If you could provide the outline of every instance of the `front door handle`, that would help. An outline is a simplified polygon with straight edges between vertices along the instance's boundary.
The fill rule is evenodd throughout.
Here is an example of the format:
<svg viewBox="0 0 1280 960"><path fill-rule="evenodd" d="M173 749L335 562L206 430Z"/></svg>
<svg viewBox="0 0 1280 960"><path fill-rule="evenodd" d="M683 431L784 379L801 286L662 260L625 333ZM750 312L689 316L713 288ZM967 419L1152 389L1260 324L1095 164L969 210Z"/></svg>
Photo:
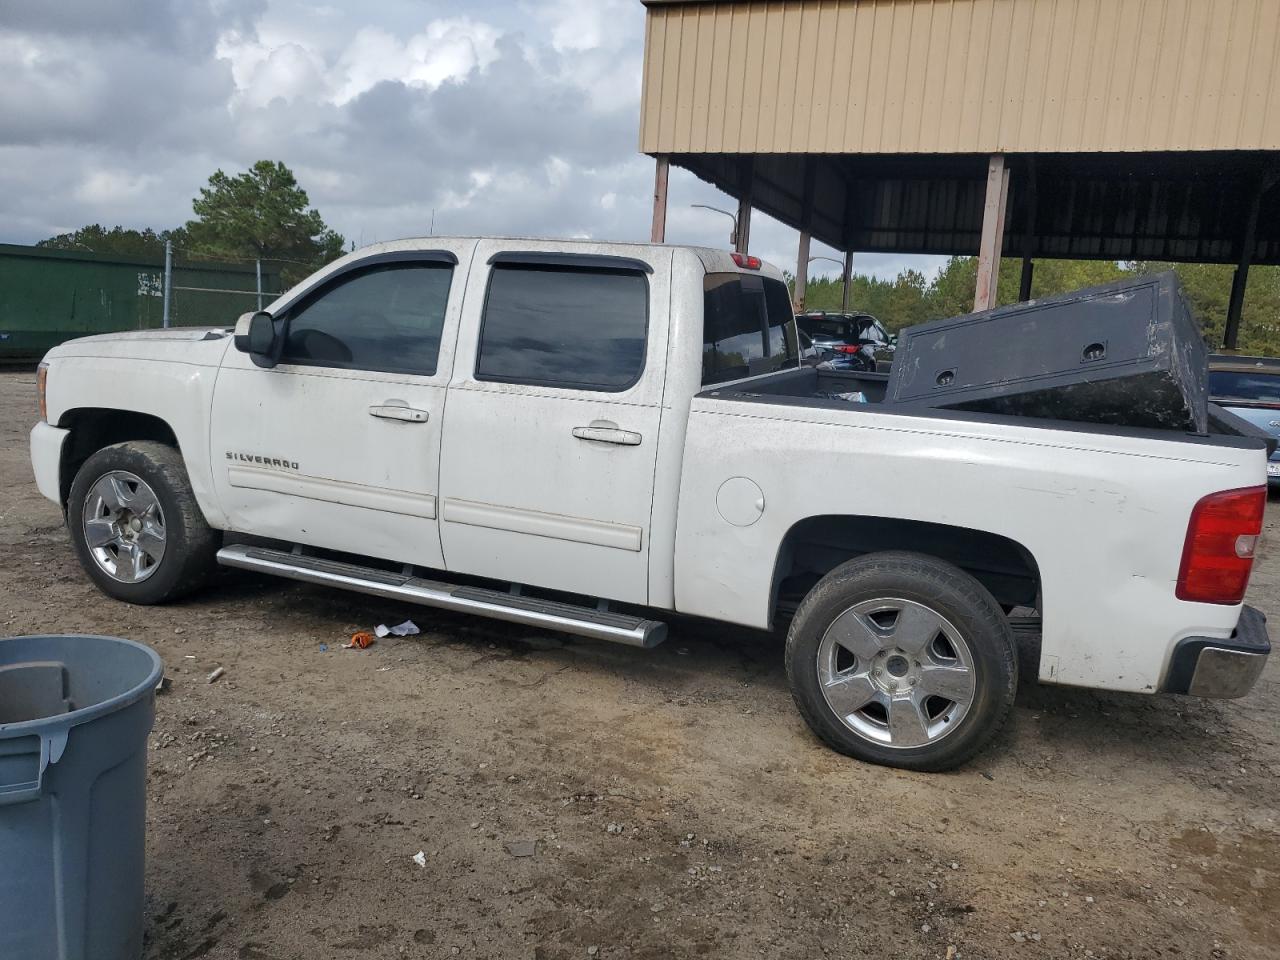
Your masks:
<svg viewBox="0 0 1280 960"><path fill-rule="evenodd" d="M376 417L411 423L424 423L429 420L429 411L409 407L402 402L391 401L380 405L371 405L368 409L369 414Z"/></svg>
<svg viewBox="0 0 1280 960"><path fill-rule="evenodd" d="M639 445L642 441L642 435L636 432L620 429L616 423L604 420L595 420L589 426L573 428L572 433L574 437L584 440L631 446Z"/></svg>

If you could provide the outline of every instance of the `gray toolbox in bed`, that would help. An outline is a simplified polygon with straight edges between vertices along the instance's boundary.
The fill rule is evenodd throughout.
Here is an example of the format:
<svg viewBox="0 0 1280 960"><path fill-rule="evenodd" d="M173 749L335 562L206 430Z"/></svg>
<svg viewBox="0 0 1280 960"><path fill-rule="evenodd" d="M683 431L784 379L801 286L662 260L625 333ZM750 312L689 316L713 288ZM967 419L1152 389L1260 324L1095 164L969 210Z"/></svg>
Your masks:
<svg viewBox="0 0 1280 960"><path fill-rule="evenodd" d="M1200 330L1186 302L1176 275L1168 272L915 326L900 331L884 402L1129 426L1206 432L1208 427L1207 352Z"/></svg>

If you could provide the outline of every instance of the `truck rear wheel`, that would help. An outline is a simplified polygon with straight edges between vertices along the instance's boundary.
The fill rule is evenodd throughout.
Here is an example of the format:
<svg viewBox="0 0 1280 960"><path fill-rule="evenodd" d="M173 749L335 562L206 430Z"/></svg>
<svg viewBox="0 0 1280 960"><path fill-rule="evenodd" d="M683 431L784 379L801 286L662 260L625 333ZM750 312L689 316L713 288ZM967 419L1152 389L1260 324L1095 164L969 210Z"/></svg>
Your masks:
<svg viewBox="0 0 1280 960"><path fill-rule="evenodd" d="M1017 663L1012 633L1000 607L987 590L967 573L934 557L904 552L869 554L841 565L824 577L804 599L791 625L786 644L786 668L795 703L814 732L834 750L865 761L913 770L940 771L962 765L992 739L1007 719L1016 691Z"/></svg>
<svg viewBox="0 0 1280 960"><path fill-rule="evenodd" d="M196 502L180 451L154 441L133 441L108 446L90 456L77 473L71 487L67 507L67 525L80 563L96 586L111 598L147 606L175 599L199 587L213 570L221 536L208 526Z"/></svg>

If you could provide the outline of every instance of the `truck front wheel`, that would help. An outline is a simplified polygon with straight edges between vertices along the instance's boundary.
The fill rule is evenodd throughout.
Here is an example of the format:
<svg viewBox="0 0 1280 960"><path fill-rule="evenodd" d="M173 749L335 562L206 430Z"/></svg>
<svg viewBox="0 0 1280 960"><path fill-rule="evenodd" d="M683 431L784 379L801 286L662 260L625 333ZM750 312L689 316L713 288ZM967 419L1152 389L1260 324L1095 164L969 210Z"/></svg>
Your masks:
<svg viewBox="0 0 1280 960"><path fill-rule="evenodd" d="M841 565L824 577L805 598L792 623L786 643L786 668L795 703L814 732L834 750L865 761L913 770L940 771L960 766L988 743L1004 723L1012 706L1017 682L1017 662L1012 633L998 603L980 583L963 571L934 557L904 552L869 554Z"/></svg>
<svg viewBox="0 0 1280 960"><path fill-rule="evenodd" d="M175 599L197 588L213 570L221 536L207 525L194 497L180 451L157 441L132 441L105 447L89 457L76 474L67 502L67 524L80 564L102 592L116 599L137 604L156 604Z"/></svg>

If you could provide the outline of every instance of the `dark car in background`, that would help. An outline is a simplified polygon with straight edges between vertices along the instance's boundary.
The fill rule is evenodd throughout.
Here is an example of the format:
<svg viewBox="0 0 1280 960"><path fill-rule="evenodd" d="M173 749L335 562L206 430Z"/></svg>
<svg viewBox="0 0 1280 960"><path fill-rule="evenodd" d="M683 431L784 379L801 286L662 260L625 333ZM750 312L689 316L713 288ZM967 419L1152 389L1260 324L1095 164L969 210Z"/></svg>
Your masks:
<svg viewBox="0 0 1280 960"><path fill-rule="evenodd" d="M838 369L876 370L878 361L892 360L893 339L878 319L869 314L859 312L835 313L813 311L797 315L796 320L800 331L809 337L820 359Z"/></svg>
<svg viewBox="0 0 1280 960"><path fill-rule="evenodd" d="M1280 438L1280 359L1244 356L1214 355L1210 357L1208 386L1211 401L1227 409L1275 437ZM1271 490L1280 489L1280 446L1268 462L1268 482Z"/></svg>

